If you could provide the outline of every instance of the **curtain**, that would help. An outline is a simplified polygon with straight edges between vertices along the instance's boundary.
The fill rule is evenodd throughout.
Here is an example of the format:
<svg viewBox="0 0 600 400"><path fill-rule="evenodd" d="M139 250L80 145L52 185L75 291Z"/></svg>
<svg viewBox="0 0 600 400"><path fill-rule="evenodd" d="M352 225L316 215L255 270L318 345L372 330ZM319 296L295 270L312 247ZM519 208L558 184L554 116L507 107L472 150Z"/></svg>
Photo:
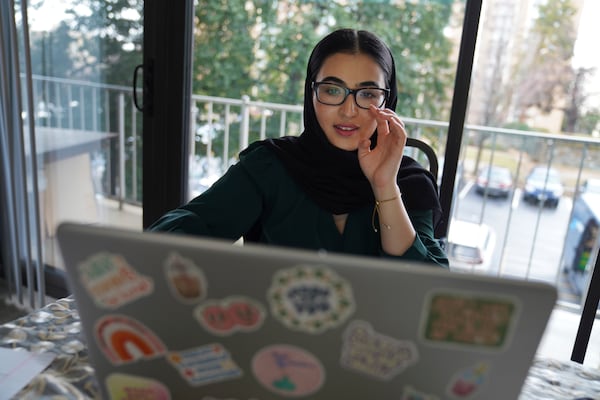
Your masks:
<svg viewBox="0 0 600 400"><path fill-rule="evenodd" d="M44 305L45 292L43 253L40 228L39 201L37 178L37 163L33 117L32 112L32 99L31 68L29 56L29 38L27 26L27 0L21 0L16 8L14 0L0 1L0 228L1 274L9 291L9 300L30 309L34 309ZM21 21L21 27L17 27L17 21Z"/></svg>

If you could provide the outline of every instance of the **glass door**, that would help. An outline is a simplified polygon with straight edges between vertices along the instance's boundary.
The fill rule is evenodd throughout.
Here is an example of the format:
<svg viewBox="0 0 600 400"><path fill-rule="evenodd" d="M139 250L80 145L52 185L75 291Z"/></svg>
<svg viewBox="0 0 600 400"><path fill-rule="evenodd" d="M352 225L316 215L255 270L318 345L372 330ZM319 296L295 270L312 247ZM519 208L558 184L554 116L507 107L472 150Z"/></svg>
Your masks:
<svg viewBox="0 0 600 400"><path fill-rule="evenodd" d="M35 0L28 2L15 1L11 10L12 31L9 51L17 57L3 60L6 71L12 71L18 81L9 99L12 110L22 110L13 116L11 129L1 132L12 151L3 171L7 188L4 205L7 209L3 222L3 257L7 265L15 266L9 281L18 289L23 281L29 290L38 285L51 287L53 276L61 276L62 263L55 238L57 225L65 221L72 221L103 224L134 229L142 229L141 143L142 119L133 102L132 80L134 68L142 62L143 18L143 2L126 0L108 1ZM64 279L56 284L63 287L59 295L64 293ZM30 299L30 305L45 302Z"/></svg>

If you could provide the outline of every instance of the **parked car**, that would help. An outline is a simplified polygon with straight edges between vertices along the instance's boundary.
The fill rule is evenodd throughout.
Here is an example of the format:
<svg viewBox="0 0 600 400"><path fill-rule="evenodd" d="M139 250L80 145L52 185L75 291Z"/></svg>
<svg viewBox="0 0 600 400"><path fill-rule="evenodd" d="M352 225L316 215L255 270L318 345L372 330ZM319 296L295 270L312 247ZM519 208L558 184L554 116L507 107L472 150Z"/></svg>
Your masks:
<svg viewBox="0 0 600 400"><path fill-rule="evenodd" d="M589 191L583 193L574 199L571 217L565 239L564 253L562 261L563 263L563 270L575 295L579 297L584 295L589 281L589 275L593 270L596 256L600 247L600 192L597 193Z"/></svg>
<svg viewBox="0 0 600 400"><path fill-rule="evenodd" d="M450 264L450 269L458 271L485 273L489 271L496 242L496 235L494 230L489 225L476 223L462 220L452 219L450 223L446 249Z"/></svg>
<svg viewBox="0 0 600 400"><path fill-rule="evenodd" d="M523 194L523 198L526 202L533 203L537 203L541 202L545 205L555 208L558 206L560 199L564 192L564 188L558 171L556 169L539 166L533 169L527 177L525 182L525 186Z"/></svg>
<svg viewBox="0 0 600 400"><path fill-rule="evenodd" d="M501 197L508 198L513 188L513 180L511 172L508 168L496 166L488 166L481 168L476 180L475 187L476 192L483 195L487 194L487 196L494 197Z"/></svg>

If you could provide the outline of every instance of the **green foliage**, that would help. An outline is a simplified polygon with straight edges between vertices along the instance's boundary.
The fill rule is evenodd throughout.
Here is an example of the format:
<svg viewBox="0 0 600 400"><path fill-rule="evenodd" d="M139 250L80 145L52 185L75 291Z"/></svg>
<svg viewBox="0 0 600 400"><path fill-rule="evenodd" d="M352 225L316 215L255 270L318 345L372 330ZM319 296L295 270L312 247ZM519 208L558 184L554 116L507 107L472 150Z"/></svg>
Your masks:
<svg viewBox="0 0 600 400"><path fill-rule="evenodd" d="M579 132L592 135L595 131L597 134L600 130L600 109L596 108L587 111L579 118L577 127Z"/></svg>
<svg viewBox="0 0 600 400"><path fill-rule="evenodd" d="M256 47L255 48L256 34L255 25L268 11L264 12L258 0L253 7L247 6L246 0L205 0L199 2L196 7L194 48L193 85L193 93L224 97L239 98L243 95L248 94L253 86L256 78L252 76L255 65Z"/></svg>
<svg viewBox="0 0 600 400"><path fill-rule="evenodd" d="M362 2L354 1L260 1L248 2L239 0L231 2L204 0L197 6L196 62L194 68L194 92L239 98L243 94L250 94L254 99L292 104L301 104L307 59L313 47L325 34L341 26L373 31L388 43L397 61L397 70L400 89L397 111L404 115L442 119L448 112L448 89L452 83L452 66L449 60L451 44L442 32L448 24L451 10L451 1L403 2L379 1Z"/></svg>

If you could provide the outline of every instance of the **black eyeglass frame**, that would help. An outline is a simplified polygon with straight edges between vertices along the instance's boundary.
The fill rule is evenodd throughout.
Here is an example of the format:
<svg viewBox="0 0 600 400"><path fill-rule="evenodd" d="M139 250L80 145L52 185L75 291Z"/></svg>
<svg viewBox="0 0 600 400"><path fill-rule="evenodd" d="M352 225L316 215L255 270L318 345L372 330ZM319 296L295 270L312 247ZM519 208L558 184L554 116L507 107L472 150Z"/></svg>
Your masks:
<svg viewBox="0 0 600 400"><path fill-rule="evenodd" d="M337 106L342 105L350 94L353 94L355 104L362 109L368 109L368 107L364 107L358 104L357 97L357 93L364 90L370 90L375 89L384 91L385 95L383 100L381 104L376 107L378 108L382 107L387 101L390 93L390 89L377 87L363 87L356 89L350 89L338 83L325 81L314 81L311 83L311 87L316 96L318 102L325 105ZM343 98L340 102L336 104L323 102L319 97L317 89L321 84L327 84L336 86L344 90L345 94Z"/></svg>

